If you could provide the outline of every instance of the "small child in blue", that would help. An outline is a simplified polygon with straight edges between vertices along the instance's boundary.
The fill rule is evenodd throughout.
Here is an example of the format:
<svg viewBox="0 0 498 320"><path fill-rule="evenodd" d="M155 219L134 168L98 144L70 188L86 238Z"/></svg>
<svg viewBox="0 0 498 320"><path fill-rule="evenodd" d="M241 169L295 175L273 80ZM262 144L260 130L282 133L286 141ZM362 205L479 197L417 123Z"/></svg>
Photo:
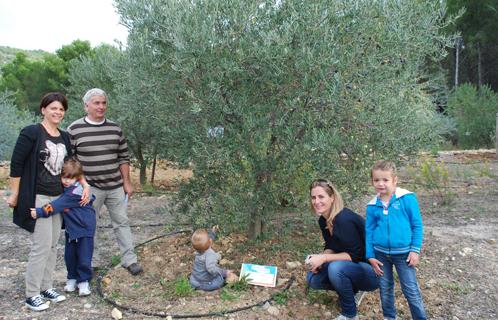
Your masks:
<svg viewBox="0 0 498 320"><path fill-rule="evenodd" d="M64 288L65 292L74 292L77 286L79 290L79 296L85 296L90 295L89 281L92 279L92 268L91 264L94 246L94 236L96 228L96 214L92 204L95 199L93 194L89 203L83 206L80 204L83 187L79 182L83 177L83 172L81 163L73 158L65 161L61 171L61 180L64 187L64 192L59 198L39 208L31 208L31 215L34 219L46 217L59 213L63 214L63 219L65 226L65 251L64 255L67 271L67 282Z"/></svg>
<svg viewBox="0 0 498 320"><path fill-rule="evenodd" d="M208 291L212 291L220 288L224 285L226 277L231 277L233 273L231 270L222 269L218 265L218 261L221 257L219 253L217 253L211 248L213 240L207 230L203 229L198 229L193 234L191 240L193 248L197 251L195 255L194 263L192 272L189 278L190 283L193 288Z"/></svg>
<svg viewBox="0 0 498 320"><path fill-rule="evenodd" d="M426 319L424 305L420 289L417 282L415 266L419 263L419 258L423 237L423 225L417 198L413 192L397 187L396 167L393 162L382 160L375 163L371 171L372 184L378 194L368 203L366 211L366 257L372 266L376 274L380 276L380 294L384 319L392 320L396 319L396 310L394 300L394 289L393 266L396 268L402 291L408 302L412 318L416 320Z"/></svg>

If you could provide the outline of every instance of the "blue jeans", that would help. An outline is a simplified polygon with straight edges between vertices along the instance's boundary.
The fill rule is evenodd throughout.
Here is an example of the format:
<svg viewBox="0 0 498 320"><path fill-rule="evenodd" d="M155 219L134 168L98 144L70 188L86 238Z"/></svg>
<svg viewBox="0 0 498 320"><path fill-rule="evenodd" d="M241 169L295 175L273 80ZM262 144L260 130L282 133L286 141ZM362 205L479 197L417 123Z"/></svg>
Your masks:
<svg viewBox="0 0 498 320"><path fill-rule="evenodd" d="M383 316L387 319L396 319L396 310L394 300L394 289L393 266L396 268L402 291L408 302L412 318L413 320L426 319L425 311L422 296L416 278L416 271L414 267L409 266L407 262L408 253L391 255L375 251L376 259L383 263L382 269L384 274L380 279L380 294L383 312Z"/></svg>
<svg viewBox="0 0 498 320"><path fill-rule="evenodd" d="M93 252L94 241L93 237L83 237L70 241L67 233L66 232L65 249L64 257L67 271L67 279L75 279L78 283L92 280L92 266L91 264Z"/></svg>
<svg viewBox="0 0 498 320"><path fill-rule="evenodd" d="M308 272L307 276L307 280L311 288L315 289L332 290L336 291L339 296L339 300L341 307L341 314L347 317L354 317L357 313L357 308L354 297L355 293L359 291L372 291L379 288L379 278L368 263L361 262L357 263L349 261L336 261L323 264L317 273Z"/></svg>

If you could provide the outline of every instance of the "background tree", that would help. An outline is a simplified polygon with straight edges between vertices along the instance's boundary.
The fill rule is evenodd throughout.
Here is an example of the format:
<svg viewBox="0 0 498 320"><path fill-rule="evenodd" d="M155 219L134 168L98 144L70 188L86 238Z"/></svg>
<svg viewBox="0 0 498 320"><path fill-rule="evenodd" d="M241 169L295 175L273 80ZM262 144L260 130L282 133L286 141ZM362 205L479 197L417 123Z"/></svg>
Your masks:
<svg viewBox="0 0 498 320"><path fill-rule="evenodd" d="M494 146L496 137L495 136L496 120L495 116L498 112L498 95L486 85L483 86L479 89L475 86L471 84L463 84L456 88L450 95L448 102L448 113L452 118L456 120L458 130L457 131L458 145L464 148L476 148L485 147L490 148Z"/></svg>
<svg viewBox="0 0 498 320"><path fill-rule="evenodd" d="M73 41L70 45L64 45L56 51L57 56L67 63L75 59L80 59L83 57L93 56L94 53L89 41L78 40Z"/></svg>
<svg viewBox="0 0 498 320"><path fill-rule="evenodd" d="M75 105L82 106L81 98L88 89L99 86L109 94L109 104L108 117L121 125L127 138L130 150L140 169L140 181L142 185L146 183L147 175L147 166L159 156L164 159L173 159L178 160L176 149L182 147L181 138L175 139L170 133L174 128L180 125L176 114L178 110L171 107L175 103L175 98L171 96L175 86L173 79L169 79L167 74L162 72L161 66L166 62L157 58L149 43L146 32L141 32L137 29L129 35L127 49L122 51L110 46L103 46L95 49L94 55L85 57L83 59L74 61L70 69L69 78L71 85L69 89L71 98ZM67 123L83 115L83 108L77 108L75 112L71 111L67 118Z"/></svg>
<svg viewBox="0 0 498 320"><path fill-rule="evenodd" d="M14 146L20 131L23 127L35 121L34 117L29 112L18 110L15 105L12 93L4 92L0 94L0 160L10 160Z"/></svg>
<svg viewBox="0 0 498 320"><path fill-rule="evenodd" d="M158 59L150 44L146 33L134 31L128 38L128 46L123 61L115 76L119 80L117 88L117 103L122 111L119 115L117 121L122 124L127 136L129 146L139 165L140 171L140 181L142 185L146 183L146 169L152 160L154 165L158 155L164 159L174 159L174 148L176 141L171 133L173 128L177 127L179 118L174 115L176 111L173 107L176 100L173 96L175 82L160 66L166 62Z"/></svg>
<svg viewBox="0 0 498 320"><path fill-rule="evenodd" d="M31 111L35 113L38 112L40 98L47 92L56 91L60 91L64 93L68 83L67 75L68 67L72 60L91 54L91 49L88 41L83 41L77 40L69 45L63 47L57 51L57 55L49 53L44 53L43 58L39 60L29 59L25 53L19 52L13 61L4 65L1 69L0 86L0 91L8 90L14 93L14 101L18 108Z"/></svg>
<svg viewBox="0 0 498 320"><path fill-rule="evenodd" d="M223 223L228 229L247 225L250 237L257 237L264 229L265 221L275 215L282 203L302 204L311 179L318 176L331 178L351 197L366 188L370 163L379 158L398 158L399 154L411 154L437 140L434 109L426 92L422 69L425 59L441 59L447 39L439 35L445 13L439 1L259 1L154 1L145 3L128 0L117 0L117 6L123 20L131 29L145 25L151 38L152 50L157 58L167 61L162 67L174 73L181 81L186 101L177 105L181 108L188 106L190 113L178 121L189 120L190 155L194 166L194 176L182 190L183 208L190 213L194 224Z"/></svg>
<svg viewBox="0 0 498 320"><path fill-rule="evenodd" d="M109 45L101 45L93 50L92 55L83 56L79 59L72 59L69 66L68 78L69 86L67 90L69 102L72 107L68 109L64 122L67 125L84 115L84 111L82 99L87 90L97 87L102 88L108 94L110 106L107 115L111 118L119 114L120 110L113 107L115 95L114 89L116 80L113 77L113 70L119 68L123 54L121 50Z"/></svg>
<svg viewBox="0 0 498 320"><path fill-rule="evenodd" d="M459 72L459 83L464 83L469 82L474 84L479 87L485 84L489 85L494 91L498 90L498 69L496 66L498 59L498 23L498 2L495 0L482 0L478 1L468 0L447 0L448 10L448 15L453 15L458 13L461 9L465 9L461 17L455 20L454 25L449 29L452 33L457 31L461 34L463 41L464 49L460 48L460 60L458 68ZM450 71L450 79L449 81L452 87L456 67L455 63L455 54L451 54L448 58L445 64ZM456 48L456 44L453 52L455 53Z"/></svg>

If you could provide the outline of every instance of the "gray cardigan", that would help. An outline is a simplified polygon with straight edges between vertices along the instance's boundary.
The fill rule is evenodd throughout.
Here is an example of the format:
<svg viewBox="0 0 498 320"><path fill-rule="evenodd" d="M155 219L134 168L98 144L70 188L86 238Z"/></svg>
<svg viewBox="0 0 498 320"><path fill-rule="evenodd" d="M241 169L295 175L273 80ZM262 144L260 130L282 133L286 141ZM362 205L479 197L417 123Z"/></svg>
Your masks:
<svg viewBox="0 0 498 320"><path fill-rule="evenodd" d="M217 277L221 276L224 278L226 277L227 271L223 269L218 266L218 260L222 257L217 253L210 247L205 252L201 254L196 252L194 261L193 268L191 275L191 279L199 283L208 283Z"/></svg>

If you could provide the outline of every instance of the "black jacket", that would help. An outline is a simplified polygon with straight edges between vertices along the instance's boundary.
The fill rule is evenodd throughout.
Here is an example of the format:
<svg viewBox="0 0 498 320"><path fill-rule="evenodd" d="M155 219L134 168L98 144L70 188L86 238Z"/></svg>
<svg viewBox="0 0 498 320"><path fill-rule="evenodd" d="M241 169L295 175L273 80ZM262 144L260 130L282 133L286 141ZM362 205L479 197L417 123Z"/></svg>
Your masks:
<svg viewBox="0 0 498 320"><path fill-rule="evenodd" d="M36 220L32 219L30 213L30 208L35 208L36 190L36 186L38 170L38 164L42 132L41 124L33 124L22 129L17 140L11 159L10 174L11 177L21 177L17 205L14 209L13 214L13 222L17 225L30 232L34 232ZM71 155L71 150L70 138L66 131L59 130L67 151L69 158Z"/></svg>
<svg viewBox="0 0 498 320"><path fill-rule="evenodd" d="M325 244L325 249L331 249L336 253L340 253L344 252L349 254L353 262L365 261L365 219L348 208L345 208L336 215L333 224L333 235L331 236L329 231L327 228L326 219L321 215L318 221Z"/></svg>

